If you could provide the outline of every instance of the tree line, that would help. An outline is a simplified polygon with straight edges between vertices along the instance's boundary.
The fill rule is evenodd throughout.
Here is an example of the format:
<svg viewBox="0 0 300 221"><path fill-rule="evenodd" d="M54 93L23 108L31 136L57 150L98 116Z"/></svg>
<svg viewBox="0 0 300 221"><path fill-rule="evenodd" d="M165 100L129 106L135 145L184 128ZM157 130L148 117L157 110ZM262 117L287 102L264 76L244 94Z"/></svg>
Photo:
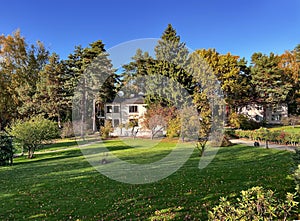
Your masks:
<svg viewBox="0 0 300 221"><path fill-rule="evenodd" d="M101 88L96 89L95 104L99 106L114 99L118 91L126 85L130 94L139 94L144 88L134 87L129 85L137 82L138 76L150 76L154 73L158 73L179 83L188 93L199 112L205 116L210 115L206 96L198 82L199 75L191 75L186 67L197 67L200 57L209 67L218 81L222 90L228 111L232 113L237 112L241 107L251 104L258 104L264 108L283 103L287 103L289 115L300 115L300 45L279 55L273 53L265 54L259 52L253 53L249 65L245 59L231 53L221 54L214 49L199 49L190 53L172 25L168 25L155 48L155 57L151 57L148 52L138 50L130 63L124 65L122 74L113 69L104 45L101 40L93 42L87 47L76 46L73 52L65 59L61 59L57 53L51 53L39 40L34 44L29 45L18 29L12 35L0 36L0 129L3 129L15 120L28 118L36 115L40 115L57 122L60 128L64 122L72 121L72 99L83 74L86 70L99 55L103 56L105 65L109 67L109 77ZM169 99L149 93L145 97L149 109L153 103L155 106L170 107L175 105L169 100L184 101L185 97L179 93L170 89L168 93ZM83 86L81 89L84 94L87 89Z"/></svg>

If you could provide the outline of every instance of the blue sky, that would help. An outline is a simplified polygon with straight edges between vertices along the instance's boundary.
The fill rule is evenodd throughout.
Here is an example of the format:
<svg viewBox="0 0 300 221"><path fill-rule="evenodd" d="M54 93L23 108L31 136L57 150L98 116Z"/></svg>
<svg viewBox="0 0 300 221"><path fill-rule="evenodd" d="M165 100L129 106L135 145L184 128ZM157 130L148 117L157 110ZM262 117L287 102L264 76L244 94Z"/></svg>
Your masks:
<svg viewBox="0 0 300 221"><path fill-rule="evenodd" d="M221 53L229 52L249 59L254 52L268 53L272 51L276 53L282 53L288 49L293 49L300 41L300 0L294 0L182 0L178 1L174 0L87 0L83 1L75 0L0 0L1 11L0 16L0 34L8 35L19 27L22 34L31 44L40 39L50 51L58 53L63 59L74 50L75 45L87 46L91 42L101 39L105 44L107 49L123 42L143 38L159 38L169 22L171 23L188 47L193 49L208 48L214 48Z"/></svg>

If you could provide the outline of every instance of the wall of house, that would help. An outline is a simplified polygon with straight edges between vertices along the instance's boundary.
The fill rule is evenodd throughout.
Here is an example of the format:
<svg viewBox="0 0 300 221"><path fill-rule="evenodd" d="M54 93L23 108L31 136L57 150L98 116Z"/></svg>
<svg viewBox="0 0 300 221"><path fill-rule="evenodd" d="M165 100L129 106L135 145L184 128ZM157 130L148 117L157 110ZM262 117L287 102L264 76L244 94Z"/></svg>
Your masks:
<svg viewBox="0 0 300 221"><path fill-rule="evenodd" d="M134 128L136 132L137 128L139 131L137 135L142 136L146 135L143 133L147 133L149 132L142 127L143 119L144 113L145 115L146 109L145 104L120 103L109 103L105 105L105 119L107 120L111 120L114 131L112 134L114 136L131 136L132 132L132 128L130 128L126 129L126 125L132 120L134 120L138 122L138 126Z"/></svg>
<svg viewBox="0 0 300 221"><path fill-rule="evenodd" d="M288 115L288 108L286 104L282 104L275 107L271 107L267 108L266 113L266 117L267 123L274 124L280 124L283 117L287 117ZM259 105L246 105L248 106L242 108L240 111L240 113L245 115L254 120L258 122L261 122L263 119L263 107Z"/></svg>

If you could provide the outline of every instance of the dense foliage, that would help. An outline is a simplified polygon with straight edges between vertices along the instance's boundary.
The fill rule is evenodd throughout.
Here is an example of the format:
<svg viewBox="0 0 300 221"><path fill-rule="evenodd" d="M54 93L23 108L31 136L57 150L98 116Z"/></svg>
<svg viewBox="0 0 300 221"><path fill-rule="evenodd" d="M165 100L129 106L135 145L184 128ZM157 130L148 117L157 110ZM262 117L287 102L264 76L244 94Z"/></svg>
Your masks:
<svg viewBox="0 0 300 221"><path fill-rule="evenodd" d="M273 142L277 144L284 144L284 145L288 144L292 145L299 146L300 142L300 134L296 132L287 132L283 130L268 130L265 128L261 128L257 130L235 130L234 133L237 137L242 138L247 138L253 140L268 141Z"/></svg>
<svg viewBox="0 0 300 221"><path fill-rule="evenodd" d="M46 142L59 136L59 132L58 128L57 123L44 118L40 116L37 116L24 121L20 120L17 120L12 123L11 127L7 129L8 133L15 138L17 142L19 142L23 150L24 151L28 151L28 158L33 158L34 151L39 148L43 146Z"/></svg>
<svg viewBox="0 0 300 221"><path fill-rule="evenodd" d="M140 76L159 74L177 82L191 95L199 112L206 112L207 100L204 95L198 95L203 93L203 84L197 83L198 79L194 79L186 68L189 64L196 68L199 62L194 55L198 56L209 65L218 80L223 91L229 114L237 112L241 107L251 104L261 104L264 109L275 104L287 103L289 114L296 116L300 114L300 83L299 79L300 63L300 45L296 46L294 50L287 51L281 55L256 53L252 54L250 66L246 60L230 53L220 54L214 49L205 49L197 50L191 54L172 25L168 25L155 48L155 57L151 57L148 52L137 51L131 62L123 66L124 72L120 74L113 70L104 46L101 40L95 41L87 47L76 46L74 52L69 55L67 59L63 60L55 53L50 53L39 40L36 44L29 45L19 30L10 35L0 37L0 91L1 95L0 108L0 129L4 128L14 120L27 118L39 114L47 118L58 122L59 127L71 120L72 99L76 90L83 94L82 98L88 97L91 90L93 94L96 111L106 102L112 100L120 87L128 85L128 94L137 94L143 91L138 87L129 87L135 77ZM175 90L166 91L167 98L154 95L158 88L154 88L152 93L146 95L146 103L159 103L170 107L178 102L184 103L187 97ZM91 85L97 85L100 75L92 75L95 70L107 79L101 88L91 88ZM95 116L92 131L98 130L102 122L95 122ZM78 113L83 124L87 121L85 113ZM88 105L85 99L80 105ZM97 64L92 62L97 58ZM236 125L243 125L236 121ZM208 111L205 116L209 117Z"/></svg>
<svg viewBox="0 0 300 221"><path fill-rule="evenodd" d="M0 133L0 166L5 165L12 165L13 161L13 156L15 149L13 146L13 142L12 137L11 137L6 134L4 134Z"/></svg>
<svg viewBox="0 0 300 221"><path fill-rule="evenodd" d="M295 201L295 194L287 193L286 200L282 200L277 198L275 194L272 190L266 190L261 187L254 187L245 191L241 191L241 198L238 198L236 203L232 203L225 197L221 197L220 204L212 209L209 213L209 219L217 221L230 220L237 220L246 221L251 220L255 221L274 220L286 220L291 217L291 215L295 216L297 213L295 209L297 208L298 202Z"/></svg>

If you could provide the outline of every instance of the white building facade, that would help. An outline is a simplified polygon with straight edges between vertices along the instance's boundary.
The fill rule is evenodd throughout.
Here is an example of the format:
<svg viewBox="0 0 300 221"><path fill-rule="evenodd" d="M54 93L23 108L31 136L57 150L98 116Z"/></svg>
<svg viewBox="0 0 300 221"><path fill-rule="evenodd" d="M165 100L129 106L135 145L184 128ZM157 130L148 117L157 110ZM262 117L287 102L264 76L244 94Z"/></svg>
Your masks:
<svg viewBox="0 0 300 221"><path fill-rule="evenodd" d="M113 136L132 136L134 132L138 136L149 136L150 131L143 127L143 123L144 115L146 112L146 105L143 98L139 97L140 98L134 98L126 99L105 104L104 108L105 116L105 120L111 121L112 126L115 130L110 134ZM133 127L128 125L136 125Z"/></svg>
<svg viewBox="0 0 300 221"><path fill-rule="evenodd" d="M282 119L283 118L288 116L288 108L286 104L281 104L273 107L267 107L266 112L266 123L271 124L280 124ZM255 104L252 105L248 105L242 108L239 113L247 116L251 119L255 120L257 122L262 122L264 113L263 106Z"/></svg>

